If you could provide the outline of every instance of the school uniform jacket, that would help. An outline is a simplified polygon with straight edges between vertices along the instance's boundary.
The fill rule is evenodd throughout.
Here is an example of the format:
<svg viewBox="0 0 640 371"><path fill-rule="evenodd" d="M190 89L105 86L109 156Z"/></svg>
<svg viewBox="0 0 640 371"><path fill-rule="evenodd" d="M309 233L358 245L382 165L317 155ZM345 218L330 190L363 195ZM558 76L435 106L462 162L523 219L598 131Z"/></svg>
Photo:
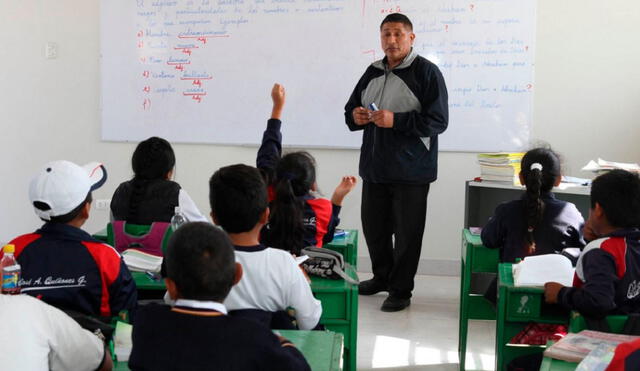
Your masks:
<svg viewBox="0 0 640 371"><path fill-rule="evenodd" d="M42 299L45 302L62 309L69 309L96 316L115 316L122 310L128 310L132 316L137 302L137 293L135 284L128 269L118 253L112 247L93 238L83 230L65 224L47 223L34 233L20 236L10 242L16 246L15 254L22 271L21 284L22 292Z"/></svg>
<svg viewBox="0 0 640 371"><path fill-rule="evenodd" d="M386 57L370 65L358 82L345 107L345 121L351 131L363 130L363 135L359 166L359 173L363 180L376 183L427 184L437 180L437 170L438 135L445 131L448 125L448 95L443 76L435 64L420 56L413 49L399 65L390 70L386 66ZM381 128L372 123L357 125L353 119L352 113L353 109L361 106L367 108L374 102L380 110L388 110L394 113L393 128Z"/></svg>
<svg viewBox="0 0 640 371"><path fill-rule="evenodd" d="M533 232L536 245L535 255L548 254L561 251L568 247L581 247L585 245L581 231L584 224L584 218L574 204L556 199L553 193L541 193L541 199L545 205L542 220ZM525 242L525 236L527 229L527 214L525 196L520 199L506 202L499 204L493 215L482 229L481 238L484 245L489 248L500 248L501 262L514 262L518 258L522 258L528 255L528 248Z"/></svg>
<svg viewBox="0 0 640 371"><path fill-rule="evenodd" d="M613 314L621 314L640 313L640 229L624 229L614 232L607 237L592 241L585 248L578 261L576 268L573 287L565 287L560 290L557 301L568 309L576 310L585 315L597 318Z"/></svg>
<svg viewBox="0 0 640 371"><path fill-rule="evenodd" d="M301 352L288 341L280 341L268 328L253 321L226 315L215 311L197 308L151 304L140 308L139 314L134 323L132 336L133 346L128 365L132 371L147 370L151 371L206 370L235 371L247 370L266 371L306 371L311 369Z"/></svg>
<svg viewBox="0 0 640 371"><path fill-rule="evenodd" d="M304 202L303 217L303 223L305 228L304 237L304 246L315 246L320 247L324 244L332 241L335 230L340 221L339 216L341 206L332 204L330 200L323 198L317 198L308 193L299 198ZM257 168L261 170L268 182L272 182L275 178L275 171L278 162L281 157L282 150L281 143L282 135L280 131L281 121L276 119L268 119L267 128L264 133L261 146L258 151L257 158ZM262 232L262 237L265 241L269 241L269 226L267 225ZM270 184L269 189L269 201L271 202L275 197L273 188Z"/></svg>

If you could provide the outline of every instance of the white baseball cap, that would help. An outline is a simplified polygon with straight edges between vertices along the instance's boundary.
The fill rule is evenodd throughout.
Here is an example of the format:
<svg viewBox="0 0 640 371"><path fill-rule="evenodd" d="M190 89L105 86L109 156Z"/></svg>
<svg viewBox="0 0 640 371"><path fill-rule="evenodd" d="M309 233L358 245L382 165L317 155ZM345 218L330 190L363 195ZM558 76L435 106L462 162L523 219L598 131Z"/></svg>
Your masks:
<svg viewBox="0 0 640 371"><path fill-rule="evenodd" d="M97 162L92 162L83 166L63 160L47 163L31 181L29 189L29 197L37 215L44 220L49 220L53 217L66 215L84 202L90 192L100 187L106 182L107 176L106 170L102 164ZM37 207L36 202L44 204Z"/></svg>

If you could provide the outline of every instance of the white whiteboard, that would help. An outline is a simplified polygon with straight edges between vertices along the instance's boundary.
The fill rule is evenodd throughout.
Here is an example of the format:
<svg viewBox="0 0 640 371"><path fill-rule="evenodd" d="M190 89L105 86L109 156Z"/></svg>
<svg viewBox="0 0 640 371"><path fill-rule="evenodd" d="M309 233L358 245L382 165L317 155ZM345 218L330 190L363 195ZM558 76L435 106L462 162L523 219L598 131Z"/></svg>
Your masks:
<svg viewBox="0 0 640 371"><path fill-rule="evenodd" d="M380 48L379 23L388 13L399 11L409 16L414 25L416 51L438 65L443 73L449 92L450 121L448 129L440 138L442 150L469 151L518 150L527 145L531 123L535 24L535 0L450 0L442 1L420 0L101 0L101 111L103 140L137 141L156 134L171 141L244 145L259 143L271 109L270 88L275 81L284 84L288 94L283 123L284 143L289 146L355 148L361 145L361 132L350 133L344 123L344 106L358 79L371 62L384 56Z"/></svg>

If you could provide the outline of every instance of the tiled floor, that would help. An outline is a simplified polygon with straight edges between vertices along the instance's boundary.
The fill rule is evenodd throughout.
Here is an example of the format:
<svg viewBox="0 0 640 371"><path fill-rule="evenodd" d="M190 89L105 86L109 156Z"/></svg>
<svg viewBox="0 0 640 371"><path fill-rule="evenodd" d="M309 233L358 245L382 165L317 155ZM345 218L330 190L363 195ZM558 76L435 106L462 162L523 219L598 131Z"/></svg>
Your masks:
<svg viewBox="0 0 640 371"><path fill-rule="evenodd" d="M392 313L386 313L378 310L386 297L386 293L359 297L358 370L436 370L449 371L458 370L458 335L459 277L417 276L411 306L403 311ZM494 370L494 351L495 321L471 321L469 328L467 355L467 369ZM370 278L371 274L359 273L361 281Z"/></svg>

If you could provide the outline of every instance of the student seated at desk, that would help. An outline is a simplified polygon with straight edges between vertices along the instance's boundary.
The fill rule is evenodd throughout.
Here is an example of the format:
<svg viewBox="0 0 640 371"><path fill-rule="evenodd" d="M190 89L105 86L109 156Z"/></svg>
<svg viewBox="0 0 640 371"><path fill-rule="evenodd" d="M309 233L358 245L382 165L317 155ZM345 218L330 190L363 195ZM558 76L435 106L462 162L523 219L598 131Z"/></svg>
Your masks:
<svg viewBox="0 0 640 371"><path fill-rule="evenodd" d="M523 258L527 256L547 254L559 252L568 247L583 247L585 243L581 233L584 222L583 217L574 204L556 199L551 191L552 187L558 185L561 180L561 169L559 157L551 150L547 148L536 148L527 152L524 156L521 163L520 181L527 189L521 199L502 203L496 209L494 214L483 228L481 234L483 245L489 248L500 248L500 262L515 262L517 258Z"/></svg>
<svg viewBox="0 0 640 371"><path fill-rule="evenodd" d="M593 239L584 249L578 261L575 274L573 287L565 287L555 282L545 283L545 300L550 303L558 303L569 309L579 311L582 315L594 318L601 318L607 315L640 313L640 229L640 179L638 175L622 170L613 170L608 173L598 176L593 182L591 188L591 211L585 227L585 236L589 239Z"/></svg>
<svg viewBox="0 0 640 371"><path fill-rule="evenodd" d="M244 267L244 275L240 283L233 287L224 303L230 311L243 310L260 310L273 313L285 310L290 307L294 308L298 327L303 330L311 330L318 324L322 311L321 303L314 298L308 281L291 254L286 251L267 247L259 242L260 231L267 221L269 214L266 185L259 171L255 168L239 164L221 168L213 174L210 180L210 194L211 214L213 221L227 232L235 247L237 260Z"/></svg>
<svg viewBox="0 0 640 371"><path fill-rule="evenodd" d="M113 194L110 206L113 220L123 220L132 224L149 225L155 222L164 222L169 223L175 212L175 207L180 207L182 212L189 221L207 221L185 190L181 188L179 184L171 180L175 167L175 154L169 142L159 137L151 137L139 143L134 151L131 162L134 176L131 180L121 183Z"/></svg>
<svg viewBox="0 0 640 371"><path fill-rule="evenodd" d="M355 186L357 179L353 176L345 176L337 186L330 200L316 196L317 188L315 159L306 151L288 153L282 157L281 132L281 116L285 101L285 91L283 86L274 84L271 94L273 102L272 114L267 124L267 128L264 132L261 146L258 151L256 163L269 187L269 198L271 212L268 223L262 231L261 241L269 246L289 251L298 256L302 248L309 246L319 246L332 241L335 229L339 222L339 215L344 198Z"/></svg>
<svg viewBox="0 0 640 371"><path fill-rule="evenodd" d="M91 192L103 185L106 180L106 172L101 164L93 163L81 167L69 161L55 161L42 166L30 184L29 197L36 213L46 223L34 233L23 235L9 242L15 246L15 255L22 268L21 292L37 297L58 308L77 311L87 315L111 317L126 309L132 317L137 304L137 293L135 284L128 269L119 255L112 247L97 240L80 228L89 219L92 197Z"/></svg>
<svg viewBox="0 0 640 371"><path fill-rule="evenodd" d="M90 332L82 328L70 317L58 309L28 295L0 295L0 340L0 370L50 370L107 371L112 369L111 357L102 340Z"/></svg>
<svg viewBox="0 0 640 371"><path fill-rule="evenodd" d="M196 222L183 225L172 235L166 252L167 272L166 284L170 296L175 302L175 306L153 305L141 307L133 328L133 346L129 364L130 370L311 370L304 357L287 339L277 337L268 329L254 322L229 316L223 303L233 284L242 279L242 266L234 261L234 252L230 241L223 231L208 223Z"/></svg>

